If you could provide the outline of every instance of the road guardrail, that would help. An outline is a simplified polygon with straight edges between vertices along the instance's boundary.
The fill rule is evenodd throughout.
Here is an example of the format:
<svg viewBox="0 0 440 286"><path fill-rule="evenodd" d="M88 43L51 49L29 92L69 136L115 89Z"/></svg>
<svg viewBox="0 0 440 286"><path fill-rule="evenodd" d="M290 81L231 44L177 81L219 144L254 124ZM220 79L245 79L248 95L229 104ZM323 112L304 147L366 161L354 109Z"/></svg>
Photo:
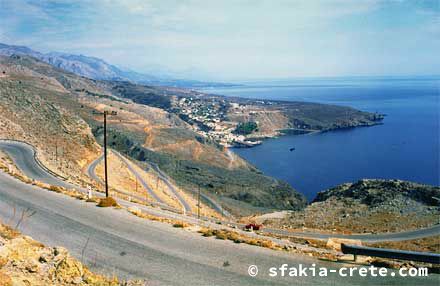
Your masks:
<svg viewBox="0 0 440 286"><path fill-rule="evenodd" d="M345 244L341 244L341 249L344 254L353 254L356 260L356 255L370 256L375 257L412 261L423 262L427 263L440 264L440 254L434 253L409 251L390 249L377 248L361 246L351 245Z"/></svg>

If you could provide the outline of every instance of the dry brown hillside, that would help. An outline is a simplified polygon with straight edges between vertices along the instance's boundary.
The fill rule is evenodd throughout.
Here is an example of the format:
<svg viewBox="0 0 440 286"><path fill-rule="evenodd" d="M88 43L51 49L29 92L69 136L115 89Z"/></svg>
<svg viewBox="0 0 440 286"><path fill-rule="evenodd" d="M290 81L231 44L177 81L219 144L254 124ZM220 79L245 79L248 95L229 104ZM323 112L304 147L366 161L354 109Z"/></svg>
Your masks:
<svg viewBox="0 0 440 286"><path fill-rule="evenodd" d="M0 72L4 75L0 80L0 131L2 139L13 139L25 141L37 147L40 159L48 166L62 174L69 174L77 177L81 176L83 166L97 153L99 149L88 125L82 118L65 107L72 99L70 93L55 79L31 70L18 64L14 64L8 59L0 57Z"/></svg>
<svg viewBox="0 0 440 286"><path fill-rule="evenodd" d="M287 184L266 176L242 159L210 139L198 134L172 110L165 108L171 97L166 89L122 83L91 80L53 67L30 57L13 55L9 57L0 57L0 105L1 117L0 130L3 138L23 140L36 146L41 161L53 170L72 179L91 182L84 171L89 164L101 154L102 136L102 116L95 113L105 111L116 111L117 115L108 117L108 130L110 147L136 160L140 167L146 168L147 163L160 168L171 180L179 188L191 194L198 188L225 204L220 198L227 197L229 210L234 211L235 200L243 203L236 209L238 213L248 207L257 207L263 211L267 208L280 208L297 209L304 206L306 199Z"/></svg>

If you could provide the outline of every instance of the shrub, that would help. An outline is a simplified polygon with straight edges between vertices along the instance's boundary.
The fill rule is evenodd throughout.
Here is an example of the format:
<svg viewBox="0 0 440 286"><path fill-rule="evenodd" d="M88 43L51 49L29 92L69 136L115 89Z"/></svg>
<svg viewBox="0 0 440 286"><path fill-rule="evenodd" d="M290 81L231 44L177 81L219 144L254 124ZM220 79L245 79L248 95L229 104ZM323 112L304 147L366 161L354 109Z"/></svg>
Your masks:
<svg viewBox="0 0 440 286"><path fill-rule="evenodd" d="M245 242L248 244L258 246L259 245L258 240L254 239L250 239Z"/></svg>
<svg viewBox="0 0 440 286"><path fill-rule="evenodd" d="M203 228L205 229L201 229L199 232L203 235L201 236L208 237L214 236L214 233L212 229Z"/></svg>
<svg viewBox="0 0 440 286"><path fill-rule="evenodd" d="M111 197L108 197L100 199L98 204L96 205L99 207L114 207L118 206L116 200Z"/></svg>
<svg viewBox="0 0 440 286"><path fill-rule="evenodd" d="M235 242L240 239L240 237L238 233L232 232L228 232L228 239L233 241Z"/></svg>
<svg viewBox="0 0 440 286"><path fill-rule="evenodd" d="M251 122L247 122L239 123L234 131L237 134L248 135L252 133L257 130L258 130L258 126L256 122L250 121Z"/></svg>
<svg viewBox="0 0 440 286"><path fill-rule="evenodd" d="M62 188L58 186L50 185L49 190L59 193L63 192L62 191Z"/></svg>
<svg viewBox="0 0 440 286"><path fill-rule="evenodd" d="M215 234L216 238L219 239L224 240L228 239L228 236L226 232L222 231L217 231Z"/></svg>
<svg viewBox="0 0 440 286"><path fill-rule="evenodd" d="M198 231L205 237L215 236L217 239L234 241L232 242L237 243L245 243L251 245L263 247L272 249L276 250L281 248L270 240L250 238L242 235L237 232L225 229L219 230L215 230L207 228L204 228Z"/></svg>
<svg viewBox="0 0 440 286"><path fill-rule="evenodd" d="M189 224L184 222L177 222L173 224L173 227L180 228L184 228L189 226Z"/></svg>
<svg viewBox="0 0 440 286"><path fill-rule="evenodd" d="M260 241L259 243L261 247L269 248L273 248L273 242L268 240L262 240L264 241Z"/></svg>
<svg viewBox="0 0 440 286"><path fill-rule="evenodd" d="M246 241L240 238L236 238L238 239L234 239L233 242L239 244L239 243L243 243Z"/></svg>

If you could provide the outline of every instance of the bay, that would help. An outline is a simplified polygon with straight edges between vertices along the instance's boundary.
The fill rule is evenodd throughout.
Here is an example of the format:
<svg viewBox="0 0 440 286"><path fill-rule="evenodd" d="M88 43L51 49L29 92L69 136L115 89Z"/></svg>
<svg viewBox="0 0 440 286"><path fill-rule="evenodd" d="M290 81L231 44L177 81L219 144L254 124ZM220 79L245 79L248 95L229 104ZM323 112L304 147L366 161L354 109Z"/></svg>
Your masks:
<svg viewBox="0 0 440 286"><path fill-rule="evenodd" d="M381 78L363 79L313 79L289 81L253 82L244 86L203 90L207 92L229 96L263 99L316 102L349 106L367 111L387 114L383 125L364 127L303 135L291 135L265 140L262 145L251 148L232 148L235 152L256 166L266 174L288 182L311 201L318 192L345 182L353 182L363 178L400 179L439 186L440 169L439 164L439 125L439 78Z"/></svg>

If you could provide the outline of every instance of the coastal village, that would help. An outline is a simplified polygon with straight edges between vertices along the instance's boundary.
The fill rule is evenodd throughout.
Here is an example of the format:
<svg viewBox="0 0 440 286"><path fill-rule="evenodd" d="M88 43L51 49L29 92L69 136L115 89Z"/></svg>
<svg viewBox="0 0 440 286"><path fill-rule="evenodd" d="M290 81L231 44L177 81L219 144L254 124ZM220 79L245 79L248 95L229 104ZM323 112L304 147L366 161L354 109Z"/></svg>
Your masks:
<svg viewBox="0 0 440 286"><path fill-rule="evenodd" d="M182 97L175 99L174 106L177 110L180 117L191 125L194 131L203 137L212 140L225 147L251 147L262 143L260 140L251 140L247 139L246 134L242 134L238 131L237 127L240 123L229 121L227 117L227 112L243 113L246 108L246 106L242 104L226 101L225 99L213 97L208 100L195 97ZM259 122L254 122L257 127Z"/></svg>

